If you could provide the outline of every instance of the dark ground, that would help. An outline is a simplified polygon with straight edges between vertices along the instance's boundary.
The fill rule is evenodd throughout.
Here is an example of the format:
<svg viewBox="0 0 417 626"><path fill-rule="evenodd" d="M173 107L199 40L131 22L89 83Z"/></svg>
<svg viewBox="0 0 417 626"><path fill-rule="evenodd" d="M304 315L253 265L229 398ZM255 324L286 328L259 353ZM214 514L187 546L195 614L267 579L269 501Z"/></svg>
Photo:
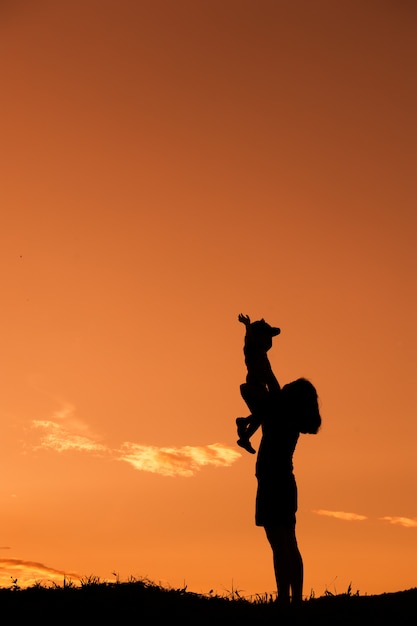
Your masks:
<svg viewBox="0 0 417 626"><path fill-rule="evenodd" d="M268 625L321 626L333 625L342 626L410 626L417 623L417 588L397 593L389 593L376 596L339 595L322 597L305 601L299 608L291 610L279 609L275 602L264 600L252 603L246 600L203 596L180 590L165 589L149 582L136 581L124 583L89 583L85 585L48 588L37 586L26 589L0 589L0 612L3 624L5 616L14 623L29 622L35 624L61 624L73 621L78 625L111 624L115 626L133 623L139 625L179 624L189 626L223 626L264 626Z"/></svg>

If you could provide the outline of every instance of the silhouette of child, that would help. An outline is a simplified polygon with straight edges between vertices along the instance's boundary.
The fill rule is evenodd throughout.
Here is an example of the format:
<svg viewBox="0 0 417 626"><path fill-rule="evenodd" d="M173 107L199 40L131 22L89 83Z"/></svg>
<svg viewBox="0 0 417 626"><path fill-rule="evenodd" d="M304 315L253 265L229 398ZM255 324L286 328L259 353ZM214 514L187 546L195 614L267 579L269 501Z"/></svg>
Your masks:
<svg viewBox="0 0 417 626"><path fill-rule="evenodd" d="M263 416L270 406L271 397L280 391L280 386L273 372L266 352L272 347L272 338L280 333L280 329L271 326L263 319L252 323L247 315L239 314L238 320L245 325L246 331L244 345L244 354L247 371L246 383L240 386L241 394L251 412L248 417L238 417L236 421L238 438L237 444L252 454L256 452L250 442L250 438L260 426Z"/></svg>

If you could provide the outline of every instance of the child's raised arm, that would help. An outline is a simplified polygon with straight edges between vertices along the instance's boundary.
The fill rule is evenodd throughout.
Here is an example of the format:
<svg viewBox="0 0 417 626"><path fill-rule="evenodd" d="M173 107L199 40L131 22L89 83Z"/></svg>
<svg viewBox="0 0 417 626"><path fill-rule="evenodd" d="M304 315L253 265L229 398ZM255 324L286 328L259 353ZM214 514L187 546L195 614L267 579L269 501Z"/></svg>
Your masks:
<svg viewBox="0 0 417 626"><path fill-rule="evenodd" d="M243 315L241 312L238 316L238 321L242 323L246 326L246 329L250 324L250 317L247 315Z"/></svg>

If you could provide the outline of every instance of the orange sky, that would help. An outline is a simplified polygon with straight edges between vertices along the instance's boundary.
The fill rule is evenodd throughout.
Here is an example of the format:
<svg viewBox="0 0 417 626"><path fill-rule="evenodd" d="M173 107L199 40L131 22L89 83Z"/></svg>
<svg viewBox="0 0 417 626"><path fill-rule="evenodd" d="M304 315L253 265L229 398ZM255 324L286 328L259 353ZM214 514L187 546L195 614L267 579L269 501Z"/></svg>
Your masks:
<svg viewBox="0 0 417 626"><path fill-rule="evenodd" d="M1 98L0 275L1 293L0 584L9 585L11 576L21 581L91 574L105 578L137 576L199 592L237 590L246 595L275 590L270 552L262 530L254 526L254 458L236 446L235 417L247 412L238 390L246 375L242 352L244 328L236 321L239 311L282 327L269 357L281 384L305 375L318 387L324 426L317 437L302 436L294 460L299 492L298 537L305 564L305 593L357 589L369 595L416 586L416 352L416 11L413 2L384 0L298 0L69 0L1 2L0 15Z"/></svg>

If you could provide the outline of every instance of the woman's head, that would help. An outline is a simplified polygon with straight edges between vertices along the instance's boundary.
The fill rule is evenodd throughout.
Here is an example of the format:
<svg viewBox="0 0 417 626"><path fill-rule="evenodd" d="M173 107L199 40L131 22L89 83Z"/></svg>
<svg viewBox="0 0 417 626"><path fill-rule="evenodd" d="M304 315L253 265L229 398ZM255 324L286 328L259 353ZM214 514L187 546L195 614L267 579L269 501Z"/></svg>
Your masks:
<svg viewBox="0 0 417 626"><path fill-rule="evenodd" d="M284 404L285 409L296 422L298 430L302 433L316 434L321 426L321 418L319 410L317 393L315 387L306 379L300 378L284 386L281 391L281 398Z"/></svg>

